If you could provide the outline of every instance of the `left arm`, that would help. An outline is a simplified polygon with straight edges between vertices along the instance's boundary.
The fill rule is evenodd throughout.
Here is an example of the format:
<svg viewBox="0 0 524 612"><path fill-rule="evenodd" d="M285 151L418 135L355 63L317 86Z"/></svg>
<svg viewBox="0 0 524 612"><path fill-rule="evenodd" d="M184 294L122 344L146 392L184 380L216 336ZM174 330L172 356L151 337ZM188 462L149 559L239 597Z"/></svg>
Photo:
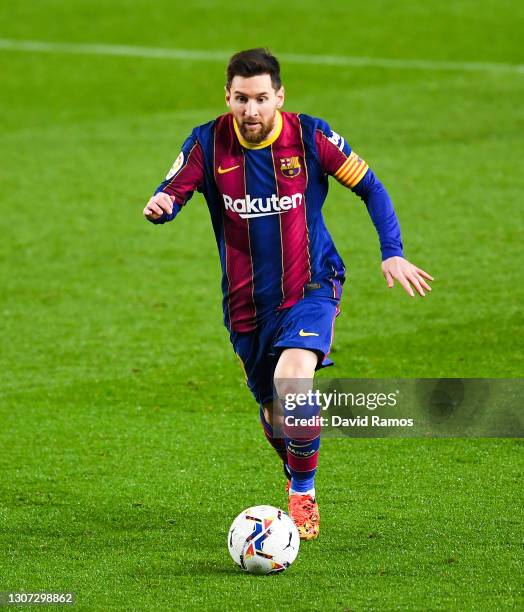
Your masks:
<svg viewBox="0 0 524 612"><path fill-rule="evenodd" d="M364 202L378 234L382 253L382 271L389 288L393 287L394 279L398 281L409 295L415 297L414 288L421 296L425 297L425 291L432 291L426 280L434 280L428 273L414 265L404 258L400 227L392 202L386 190L369 167L363 178L352 189Z"/></svg>
<svg viewBox="0 0 524 612"><path fill-rule="evenodd" d="M400 227L392 202L386 190L364 160L359 157L342 137L332 130L324 123L316 130L316 143L320 161L325 172L335 177L339 182L353 191L365 202L368 211L379 237L382 256L382 271L388 286L392 288L396 279L408 294L414 297L413 287L419 295L425 296L425 291L432 291L426 280L434 280L428 273L414 265L404 258Z"/></svg>

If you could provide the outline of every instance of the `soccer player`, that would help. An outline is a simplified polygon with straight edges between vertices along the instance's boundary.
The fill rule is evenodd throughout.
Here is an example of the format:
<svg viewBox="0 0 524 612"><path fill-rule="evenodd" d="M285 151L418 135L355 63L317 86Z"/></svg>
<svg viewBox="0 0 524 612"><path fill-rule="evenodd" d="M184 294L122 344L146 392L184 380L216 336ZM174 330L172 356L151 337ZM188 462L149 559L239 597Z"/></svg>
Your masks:
<svg viewBox="0 0 524 612"><path fill-rule="evenodd" d="M288 480L289 510L303 540L315 538L319 532L319 515L314 482L318 459L320 428L311 427L305 436L284 425L284 437L273 432L274 382L279 397L293 388L293 381L312 381L316 370L331 364L329 355L345 277L345 267L324 224L322 213L330 175L357 194L365 203L379 237L382 256L382 271L389 288L396 279L410 296L424 296L433 277L404 258L399 224L388 194L366 162L353 151L347 141L322 120L309 115L281 112L285 98L278 60L265 49L252 49L235 54L228 63L225 100L230 112L192 130L168 174L145 206L144 216L155 225L174 220L197 190L204 195L209 209L221 263L224 319L235 352L243 364L249 389L260 406L260 417L265 435L280 456ZM309 416L318 414L319 406L308 406Z"/></svg>

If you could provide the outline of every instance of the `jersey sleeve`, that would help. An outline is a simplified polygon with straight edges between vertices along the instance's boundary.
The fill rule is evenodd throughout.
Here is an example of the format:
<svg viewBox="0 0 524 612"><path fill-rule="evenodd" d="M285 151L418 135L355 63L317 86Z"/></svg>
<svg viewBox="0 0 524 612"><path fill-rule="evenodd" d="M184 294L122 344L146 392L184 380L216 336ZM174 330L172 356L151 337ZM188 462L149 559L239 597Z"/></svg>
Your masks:
<svg viewBox="0 0 524 612"><path fill-rule="evenodd" d="M343 185L352 189L364 178L368 169L368 164L353 151L347 141L330 127L326 122L318 119L315 131L315 140L319 161L322 168L325 173L334 177Z"/></svg>
<svg viewBox="0 0 524 612"><path fill-rule="evenodd" d="M173 212L170 214L165 213L159 218L155 220L148 219L155 224L162 224L172 220L193 195L194 191L198 190L202 187L204 180L204 158L202 148L193 132L185 141L182 146L181 151L168 172L165 179L157 188L154 193L164 192L168 194L173 202Z"/></svg>
<svg viewBox="0 0 524 612"><path fill-rule="evenodd" d="M344 138L332 130L326 122L318 119L315 129L315 139L318 157L321 167L326 174L333 176L342 184L349 188L363 200L379 237L382 259L384 260L394 256L403 256L403 246L399 222L390 197L386 190L365 161L354 152Z"/></svg>

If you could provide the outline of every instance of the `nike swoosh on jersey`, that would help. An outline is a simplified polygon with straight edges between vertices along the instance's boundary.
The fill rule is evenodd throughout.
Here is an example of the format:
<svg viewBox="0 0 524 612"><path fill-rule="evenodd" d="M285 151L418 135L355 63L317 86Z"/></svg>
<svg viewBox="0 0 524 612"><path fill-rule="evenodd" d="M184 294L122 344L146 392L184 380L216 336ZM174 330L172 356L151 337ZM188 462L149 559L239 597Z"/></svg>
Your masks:
<svg viewBox="0 0 524 612"><path fill-rule="evenodd" d="M302 328L299 333L299 335L303 337L310 336L319 336L319 334L318 333L310 332L305 332Z"/></svg>
<svg viewBox="0 0 524 612"><path fill-rule="evenodd" d="M232 171L240 167L240 165L235 165L235 166L227 168L222 169L219 165L218 169L218 173L220 174L224 174Z"/></svg>

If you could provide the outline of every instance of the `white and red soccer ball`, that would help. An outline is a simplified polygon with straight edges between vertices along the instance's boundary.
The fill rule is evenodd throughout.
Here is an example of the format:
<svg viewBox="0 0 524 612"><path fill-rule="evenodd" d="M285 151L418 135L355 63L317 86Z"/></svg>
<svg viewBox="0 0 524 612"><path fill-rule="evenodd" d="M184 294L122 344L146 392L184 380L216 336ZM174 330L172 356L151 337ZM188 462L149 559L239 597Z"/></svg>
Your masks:
<svg viewBox="0 0 524 612"><path fill-rule="evenodd" d="M286 513L279 509L268 505L262 505L249 508L240 513L233 522L228 533L228 549L233 560L242 570L255 574L270 574L282 572L292 564L298 553L300 541L298 531L293 521Z"/></svg>

